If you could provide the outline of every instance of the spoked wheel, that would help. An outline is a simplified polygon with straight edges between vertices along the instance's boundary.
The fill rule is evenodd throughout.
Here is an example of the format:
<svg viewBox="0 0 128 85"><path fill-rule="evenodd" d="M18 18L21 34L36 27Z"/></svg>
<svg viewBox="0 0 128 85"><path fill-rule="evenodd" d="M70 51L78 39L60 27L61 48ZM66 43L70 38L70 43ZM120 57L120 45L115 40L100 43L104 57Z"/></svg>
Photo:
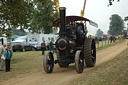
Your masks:
<svg viewBox="0 0 128 85"><path fill-rule="evenodd" d="M84 52L85 62L87 67L94 67L96 62L96 51L95 40L90 38L86 38L85 40L84 47Z"/></svg>
<svg viewBox="0 0 128 85"><path fill-rule="evenodd" d="M48 52L45 56L44 54L43 61L43 66L46 73L51 73L53 71L54 65L54 58L52 52Z"/></svg>
<svg viewBox="0 0 128 85"><path fill-rule="evenodd" d="M76 70L78 73L82 73L84 69L84 57L81 50L77 50L79 51L76 51L75 56L75 64Z"/></svg>

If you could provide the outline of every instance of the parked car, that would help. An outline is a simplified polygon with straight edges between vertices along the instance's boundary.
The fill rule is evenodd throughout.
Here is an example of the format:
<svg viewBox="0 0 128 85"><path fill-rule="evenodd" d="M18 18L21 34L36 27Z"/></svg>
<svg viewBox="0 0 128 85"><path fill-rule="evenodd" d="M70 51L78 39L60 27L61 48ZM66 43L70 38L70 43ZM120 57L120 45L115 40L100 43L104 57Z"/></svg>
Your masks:
<svg viewBox="0 0 128 85"><path fill-rule="evenodd" d="M50 42L46 44L46 49L49 50L50 50L50 46L49 48Z"/></svg>
<svg viewBox="0 0 128 85"><path fill-rule="evenodd" d="M41 43L43 42L40 42L34 46L35 50L38 51L36 50L41 50ZM49 45L51 44L49 43L46 44L46 49L44 50L50 50Z"/></svg>
<svg viewBox="0 0 128 85"><path fill-rule="evenodd" d="M40 43L37 43L34 47L36 51L39 50L41 50L41 43L43 42L38 42Z"/></svg>
<svg viewBox="0 0 128 85"><path fill-rule="evenodd" d="M25 51L35 50L34 47L35 46L33 46L28 43L24 41L13 41L13 45L12 48L13 52L20 51L24 52Z"/></svg>
<svg viewBox="0 0 128 85"><path fill-rule="evenodd" d="M126 39L128 39L128 35L127 34Z"/></svg>

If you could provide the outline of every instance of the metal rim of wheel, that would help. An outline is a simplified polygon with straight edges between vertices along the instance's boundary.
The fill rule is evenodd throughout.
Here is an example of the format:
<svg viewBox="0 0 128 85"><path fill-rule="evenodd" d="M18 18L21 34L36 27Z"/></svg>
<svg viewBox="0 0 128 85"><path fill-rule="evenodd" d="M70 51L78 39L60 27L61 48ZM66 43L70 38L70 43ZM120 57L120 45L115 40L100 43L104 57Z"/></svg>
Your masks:
<svg viewBox="0 0 128 85"><path fill-rule="evenodd" d="M53 71L54 67L54 58L52 52L48 52L45 56L44 54L43 61L43 66L46 73L51 73Z"/></svg>
<svg viewBox="0 0 128 85"><path fill-rule="evenodd" d="M75 64L76 70L78 73L82 73L84 69L84 55L83 57L82 52L83 51L80 50L76 51L75 56Z"/></svg>
<svg viewBox="0 0 128 85"><path fill-rule="evenodd" d="M94 67L96 62L96 51L95 40L90 38L86 38L85 40L84 47L84 52L85 62L87 67Z"/></svg>

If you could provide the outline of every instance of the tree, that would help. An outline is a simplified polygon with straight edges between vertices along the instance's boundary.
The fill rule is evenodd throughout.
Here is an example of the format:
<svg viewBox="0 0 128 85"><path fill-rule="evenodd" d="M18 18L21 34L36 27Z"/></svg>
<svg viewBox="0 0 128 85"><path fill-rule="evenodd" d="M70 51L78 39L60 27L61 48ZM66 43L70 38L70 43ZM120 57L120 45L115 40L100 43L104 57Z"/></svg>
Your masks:
<svg viewBox="0 0 128 85"><path fill-rule="evenodd" d="M103 31L100 29L99 28L96 32L96 34L98 37L103 35Z"/></svg>
<svg viewBox="0 0 128 85"><path fill-rule="evenodd" d="M51 17L55 15L53 13L54 9L53 11L54 6L51 4L53 4L52 2L54 1L50 0L0 0L0 19L1 17L0 22L0 35L9 33L8 30L12 29L10 28L15 28L19 27L21 30L28 29L31 27L28 28L28 27L32 21L33 18L41 18L43 17L38 17L38 15L36 14L40 14L38 12L42 10L45 10L44 15L46 11L46 15L44 17L48 18L46 19L44 19L48 22L48 21L52 22L52 20L50 20L50 19L54 19ZM51 15L47 15L47 11L48 13L50 9L51 11L52 9L52 13L50 12ZM44 24L48 24L46 25L51 26L51 23L47 23ZM35 8L40 4L42 5L38 7L41 7L39 8ZM35 28L31 30L33 30L33 31L38 29ZM36 17L33 17L33 15L37 15ZM45 30L48 31L49 31L49 29ZM37 24L35 23L34 23L35 25ZM41 25L41 27L40 30L42 27ZM44 22L46 21L42 21ZM41 12L40 13L41 15Z"/></svg>
<svg viewBox="0 0 128 85"><path fill-rule="evenodd" d="M122 18L118 15L117 14L113 14L110 18L110 24L108 33L112 35L117 35L121 34L124 28L124 22Z"/></svg>
<svg viewBox="0 0 128 85"><path fill-rule="evenodd" d="M46 0L48 1L44 4L39 2L36 3L36 7L37 6L34 12L34 14L31 21L29 30L33 31L31 32L41 33L39 32L47 33L51 33L52 31L52 24L55 19L58 18L58 14L57 16L58 12L57 14L55 7L54 9L55 5L54 7L55 3L53 1L49 0Z"/></svg>
<svg viewBox="0 0 128 85"><path fill-rule="evenodd" d="M22 29L27 28L27 23L29 23L29 20L28 20L31 16L33 14L32 10L33 12L33 2L30 0L0 0L0 18L1 16L0 23L0 27L1 31L0 29L0 34L4 34L7 33L7 30L13 27L20 27Z"/></svg>

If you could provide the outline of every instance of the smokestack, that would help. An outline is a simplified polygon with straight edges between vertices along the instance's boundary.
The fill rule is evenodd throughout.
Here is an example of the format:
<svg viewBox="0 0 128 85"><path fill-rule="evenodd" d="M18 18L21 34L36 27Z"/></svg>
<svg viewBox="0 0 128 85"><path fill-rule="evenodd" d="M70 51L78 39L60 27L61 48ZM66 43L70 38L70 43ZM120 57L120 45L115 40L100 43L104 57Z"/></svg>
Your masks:
<svg viewBox="0 0 128 85"><path fill-rule="evenodd" d="M66 16L65 17L66 13L66 8L65 7L61 7L59 8L60 12L60 36L63 36L64 37L66 33L65 32L65 24L66 26L65 22Z"/></svg>

